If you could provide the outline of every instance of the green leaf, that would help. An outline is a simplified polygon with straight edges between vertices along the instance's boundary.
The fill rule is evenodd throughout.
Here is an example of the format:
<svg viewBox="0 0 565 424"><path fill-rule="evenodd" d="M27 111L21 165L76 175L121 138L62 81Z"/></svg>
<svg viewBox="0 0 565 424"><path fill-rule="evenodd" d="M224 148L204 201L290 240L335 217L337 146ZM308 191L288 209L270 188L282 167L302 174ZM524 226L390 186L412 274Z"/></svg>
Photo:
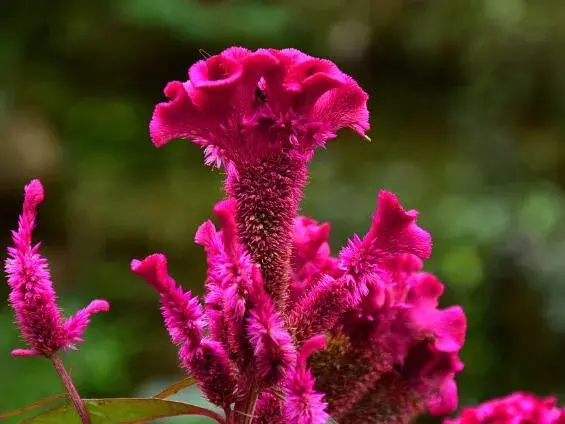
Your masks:
<svg viewBox="0 0 565 424"><path fill-rule="evenodd" d="M192 377L187 377L182 380L177 382L170 386L164 389L157 394L153 396L153 398L164 399L173 395L184 389L193 385L196 383L196 379Z"/></svg>
<svg viewBox="0 0 565 424"><path fill-rule="evenodd" d="M225 423L224 419L217 413L198 406L180 402L151 398L115 398L113 399L85 399L84 402L92 420L92 424L142 423L162 418L184 415L197 415L206 416L220 423ZM68 403L62 406L38 415L22 422L24 424L82 424L72 404Z"/></svg>
<svg viewBox="0 0 565 424"><path fill-rule="evenodd" d="M68 394L65 393L49 396L43 399L15 410L0 414L0 421L4 420L11 417L16 416L47 405L56 401L58 401L66 398Z"/></svg>

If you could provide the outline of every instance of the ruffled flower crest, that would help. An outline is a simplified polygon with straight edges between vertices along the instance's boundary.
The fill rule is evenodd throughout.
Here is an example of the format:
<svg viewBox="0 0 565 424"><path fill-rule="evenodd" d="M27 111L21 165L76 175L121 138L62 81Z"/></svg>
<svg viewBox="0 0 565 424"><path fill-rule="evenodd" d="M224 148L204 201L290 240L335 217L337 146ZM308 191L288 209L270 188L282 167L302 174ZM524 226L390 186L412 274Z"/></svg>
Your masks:
<svg viewBox="0 0 565 424"><path fill-rule="evenodd" d="M331 61L315 58L293 49L260 49L254 52L238 47L233 47L193 65L188 71L189 81L183 83L176 81L170 82L165 89L165 94L170 100L157 105L150 124L150 134L155 145L159 147L176 138L190 139L204 148L207 164L233 163L237 165L268 156L279 151L291 151L309 160L314 148L321 146L341 128L349 127L364 137L368 126L367 95L352 78L340 71Z"/></svg>

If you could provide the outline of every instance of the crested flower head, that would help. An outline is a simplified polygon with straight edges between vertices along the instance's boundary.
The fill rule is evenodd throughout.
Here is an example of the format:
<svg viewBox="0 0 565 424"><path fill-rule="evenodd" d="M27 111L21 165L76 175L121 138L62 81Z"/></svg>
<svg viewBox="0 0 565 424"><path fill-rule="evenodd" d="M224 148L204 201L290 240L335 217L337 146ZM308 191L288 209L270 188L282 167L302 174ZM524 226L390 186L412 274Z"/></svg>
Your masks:
<svg viewBox="0 0 565 424"><path fill-rule="evenodd" d="M481 424L486 423L509 424L523 423L540 424L561 424L565 423L565 408L560 408L556 406L556 399L553 397L542 398L529 393L517 392L504 397L491 400L474 407L470 407L464 408L459 417L454 419L448 419L443 422L446 424Z"/></svg>
<svg viewBox="0 0 565 424"><path fill-rule="evenodd" d="M339 266L343 273L334 281L319 282L301 301L290 316L299 326L306 325L319 332L322 328L333 330L328 349L315 357L314 372L318 379L318 388L327 394L330 414L341 422L385 422L389 420L406 420L424 411L439 414L450 412L457 407L457 388L453 378L463 367L458 355L464 343L466 325L465 315L459 306L438 310L438 299L443 291L443 285L432 275L420 272L424 262L431 252L431 239L428 233L416 225L417 212L404 210L395 196L387 192L381 192L371 227L363 238L354 237L339 255ZM326 300L341 287L349 297L349 302L344 304L340 295L332 303ZM329 318L338 308L342 312L331 322Z"/></svg>
<svg viewBox="0 0 565 424"><path fill-rule="evenodd" d="M150 134L154 144L159 147L175 138L187 138L204 147L207 163L218 165L222 163L238 165L280 151L291 151L306 158L310 157L314 148L322 145L340 129L348 127L364 136L368 126L367 95L352 78L345 74L331 61L312 57L294 49L262 49L252 51L239 47L233 47L192 65L188 72L189 80L185 82L173 81L166 86L165 93L169 100L156 106L150 125Z"/></svg>
<svg viewBox="0 0 565 424"><path fill-rule="evenodd" d="M104 300L95 300L71 317L64 319L60 310L56 303L56 296L50 276L47 260L39 254L39 244L32 245L32 231L35 225L37 207L44 200L44 190L39 180L33 180L25 187L23 209L18 221L18 229L12 232L13 247L8 248L9 257L6 261L5 267L10 288L9 300L14 310L23 338L29 345L29 349L16 349L11 353L16 356L33 356L37 355L49 357L61 349L75 348L76 344L83 341L82 336L90 320L92 314L109 310L109 304Z"/></svg>

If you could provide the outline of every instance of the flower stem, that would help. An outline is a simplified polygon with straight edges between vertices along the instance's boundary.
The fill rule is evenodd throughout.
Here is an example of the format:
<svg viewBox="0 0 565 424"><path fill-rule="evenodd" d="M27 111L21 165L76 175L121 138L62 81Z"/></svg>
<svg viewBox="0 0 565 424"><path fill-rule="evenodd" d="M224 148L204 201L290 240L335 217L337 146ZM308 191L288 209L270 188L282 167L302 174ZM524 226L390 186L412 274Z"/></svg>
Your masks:
<svg viewBox="0 0 565 424"><path fill-rule="evenodd" d="M235 422L241 424L251 424L253 421L258 395L259 394L253 386L248 392L245 398L235 406Z"/></svg>
<svg viewBox="0 0 565 424"><path fill-rule="evenodd" d="M64 386L67 391L72 402L80 417L82 424L91 424L91 420L83 401L80 397L78 392L74 385L70 376L64 366L60 358L55 354L50 357L58 374Z"/></svg>

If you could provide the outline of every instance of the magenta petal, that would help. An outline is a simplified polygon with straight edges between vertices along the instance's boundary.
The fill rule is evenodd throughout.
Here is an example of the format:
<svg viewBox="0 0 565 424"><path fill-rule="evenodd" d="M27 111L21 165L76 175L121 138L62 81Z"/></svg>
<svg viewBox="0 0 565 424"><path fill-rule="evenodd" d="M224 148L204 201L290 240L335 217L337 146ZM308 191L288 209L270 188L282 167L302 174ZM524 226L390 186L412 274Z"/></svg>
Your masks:
<svg viewBox="0 0 565 424"><path fill-rule="evenodd" d="M27 357L39 356L43 355L39 352L33 349L15 349L11 351L11 355L15 357Z"/></svg>
<svg viewBox="0 0 565 424"><path fill-rule="evenodd" d="M435 342L437 349L443 352L455 353L459 351L463 346L465 340L466 328L466 318L462 308L459 306L453 306L437 312L437 323L435 327Z"/></svg>
<svg viewBox="0 0 565 424"><path fill-rule="evenodd" d="M240 63L233 60L226 56L217 55L195 63L189 70L189 78L194 87L198 89L210 90L223 89L234 86L241 77L243 72L243 67Z"/></svg>
<svg viewBox="0 0 565 424"><path fill-rule="evenodd" d="M131 270L142 278L157 291L161 292L167 289L170 284L167 268L167 261L165 255L161 254L153 254L148 256L142 261L135 259L131 261Z"/></svg>
<svg viewBox="0 0 565 424"><path fill-rule="evenodd" d="M321 96L314 106L312 114L317 120L327 123L329 130L334 132L342 128L350 128L360 135L364 137L366 132L369 128L369 114L367 106L368 95L358 86L354 83L350 83L342 86L328 92Z"/></svg>
<svg viewBox="0 0 565 424"><path fill-rule="evenodd" d="M408 291L406 302L412 304L417 304L419 308L425 307L426 308L433 308L437 307L439 298L442 294L444 290L443 284L432 274L422 272L412 275L408 281L410 288L409 293Z"/></svg>
<svg viewBox="0 0 565 424"><path fill-rule="evenodd" d="M171 101L159 103L155 108L150 124L150 137L156 147L161 147L168 142L177 138L193 138L198 136L199 132L198 128L202 123L202 116L194 104L187 91L187 87L182 83L178 81L172 81L167 84L164 93Z"/></svg>
<svg viewBox="0 0 565 424"><path fill-rule="evenodd" d="M458 389L454 380L450 380L445 383L436 396L428 400L427 405L430 414L437 416L448 414L457 409L458 401Z"/></svg>
<svg viewBox="0 0 565 424"><path fill-rule="evenodd" d="M366 237L373 240L374 246L380 251L383 256L392 255L403 253L412 253L423 259L427 259L431 254L431 237L428 232L417 226L416 221L419 212L412 210L406 212L394 194L383 190L379 194L377 211L373 219L372 225Z"/></svg>
<svg viewBox="0 0 565 424"><path fill-rule="evenodd" d="M309 113L316 101L325 93L340 86L341 82L335 77L326 73L318 73L305 79L300 85L300 87L296 102L298 111ZM342 127L337 127L331 131L334 131ZM333 127L334 123L329 126Z"/></svg>

